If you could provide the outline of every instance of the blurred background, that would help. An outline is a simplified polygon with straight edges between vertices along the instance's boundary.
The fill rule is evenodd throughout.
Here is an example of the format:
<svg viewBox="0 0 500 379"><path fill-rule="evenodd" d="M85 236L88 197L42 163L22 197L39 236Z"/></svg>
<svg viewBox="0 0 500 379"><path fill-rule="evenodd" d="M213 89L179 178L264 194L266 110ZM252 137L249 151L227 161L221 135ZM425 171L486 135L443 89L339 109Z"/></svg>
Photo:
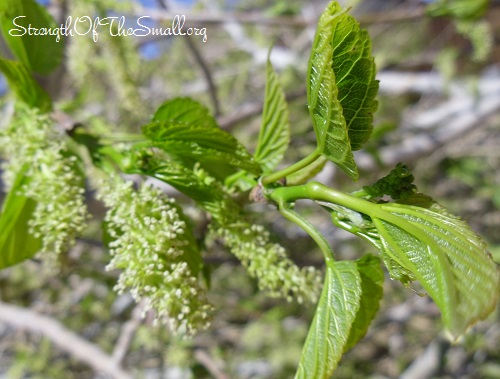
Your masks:
<svg viewBox="0 0 500 379"><path fill-rule="evenodd" d="M307 155L314 147L314 135L307 110L305 80L309 54L317 20L328 1L268 0L136 0L49 0L41 2L61 24L69 17L126 16L125 27L136 27L138 17L147 16L148 27L171 27L175 15L185 15L186 27L206 28L206 42L202 36L143 36L113 37L103 31L95 43L88 34L65 39L66 60L55 74L38 79L56 100L56 107L69 116L68 124L80 123L94 132L138 132L158 105L170 97L191 96L209 107L223 128L237 135L252 152L258 133L265 82L265 61L272 46L271 61L278 72L289 102L293 138L285 161L292 162ZM66 256L57 275L35 259L0 272L0 314L27 317L26 323L39 323L41 332L33 333L6 321L0 321L0 378L100 378L91 364L75 358L63 340L70 335L86 340L107 364L122 364L132 378L186 379L190 378L285 379L293 377L315 305L290 303L265 297L232 256L215 243L206 250L204 258L212 273L211 299L217 310L212 328L190 340L175 339L168 331L142 318L129 294L117 295L112 289L118 274L104 270L110 258L101 241L100 229L104 208L88 194L93 218L85 235ZM466 0L355 0L343 2L371 35L380 84L379 101L373 137L362 151L356 153L362 180L356 183L328 164L316 179L345 191L355 190L388 173L400 161L412 166L418 187L470 223L473 229L484 237L496 262L500 262L500 17L500 1ZM366 337L342 358L334 378L471 379L500 379L500 310L453 345L443 335L439 312L431 300L387 279L381 310ZM323 258L310 239L299 229L284 222L270 206L252 205L252 209L265 212L259 218L299 265L321 266ZM353 259L375 249L331 225L328 216L305 204L300 205L311 221L327 234L339 259ZM0 76L0 112L6 112L10 105L5 80ZM65 338L58 344L54 336L43 332L46 327ZM0 40L0 53L9 56L4 43Z"/></svg>

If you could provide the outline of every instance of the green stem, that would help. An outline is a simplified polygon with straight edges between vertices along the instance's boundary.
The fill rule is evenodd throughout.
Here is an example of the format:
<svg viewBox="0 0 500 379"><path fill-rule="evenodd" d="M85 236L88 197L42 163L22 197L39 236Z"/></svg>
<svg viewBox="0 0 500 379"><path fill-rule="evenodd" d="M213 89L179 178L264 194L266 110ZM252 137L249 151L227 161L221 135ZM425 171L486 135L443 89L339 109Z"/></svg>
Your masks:
<svg viewBox="0 0 500 379"><path fill-rule="evenodd" d="M275 182L282 178L290 175L302 169L315 162L321 155L319 148L312 152L312 153L301 160L290 166L282 170L280 170L262 178L262 184L265 185Z"/></svg>
<svg viewBox="0 0 500 379"><path fill-rule="evenodd" d="M361 189L350 193L351 196L358 198L365 198L365 199L370 196L365 190Z"/></svg>
<svg viewBox="0 0 500 379"><path fill-rule="evenodd" d="M423 230L407 220L397 215L385 210L383 205L374 203L337 191L317 182L311 182L304 185L278 188L271 191L267 196L280 205L280 210L290 203L300 199L308 199L336 204L367 215L372 219L377 230L392 247L391 249L384 249L394 260L411 271L421 282L427 284L426 288L430 287L429 280L418 268L416 263L412 261L388 232L383 222L389 223L403 231L427 246L431 253L429 257L436 272L441 272L445 279L437 284L441 288L436 292L441 297L437 299L439 304L445 302L449 305L448 309L453 309L456 302L456 294L453 288L447 284L453 281L452 273L443 251L435 240ZM445 315L445 319L450 323L449 315Z"/></svg>
<svg viewBox="0 0 500 379"><path fill-rule="evenodd" d="M321 233L308 221L296 212L289 208L288 204L283 203L279 206L281 214L288 220L293 222L299 226L308 233L310 237L314 240L322 252L326 263L328 264L330 261L334 261L334 253L330 245Z"/></svg>
<svg viewBox="0 0 500 379"><path fill-rule="evenodd" d="M286 187L282 187L272 190L267 197L279 204L284 203L289 203L301 199L310 199L310 200L327 202L340 205L358 212L373 216L377 216L378 210L373 203L367 201L335 190L317 182L310 182L304 185Z"/></svg>

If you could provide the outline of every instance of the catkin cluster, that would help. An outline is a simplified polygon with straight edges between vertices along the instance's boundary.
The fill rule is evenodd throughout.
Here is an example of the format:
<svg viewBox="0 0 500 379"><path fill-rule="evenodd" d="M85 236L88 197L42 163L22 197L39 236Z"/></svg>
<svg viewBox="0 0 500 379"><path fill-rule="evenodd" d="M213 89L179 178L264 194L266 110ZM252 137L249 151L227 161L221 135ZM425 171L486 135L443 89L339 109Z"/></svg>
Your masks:
<svg viewBox="0 0 500 379"><path fill-rule="evenodd" d="M122 270L115 288L118 292L130 291L135 300L144 304L144 312L153 311L155 315L155 322L163 322L169 325L174 332L192 334L198 330L208 328L212 307L207 301L205 289L200 285L197 276L201 263L197 247L180 209L173 199L169 198L158 189L148 185L143 185L136 191L131 183L116 177L99 185L98 196L109 209L106 216L107 231L112 241L109 246L112 257L107 269L118 269Z"/></svg>
<svg viewBox="0 0 500 379"><path fill-rule="evenodd" d="M269 234L262 225L250 225L243 223L239 223L217 230L217 234L222 236L225 243L231 251L242 263L246 268L250 276L257 278L259 287L267 292L270 296L283 297L290 301L295 300L301 303L305 300L316 301L320 285L321 275L312 267L300 268L286 256L285 250L281 245L271 242Z"/></svg>
<svg viewBox="0 0 500 379"><path fill-rule="evenodd" d="M11 187L17 175L24 175L28 177L27 184L19 190L22 195L32 198L36 203L36 207L29 221L30 228L29 232L42 241L41 252L49 259L54 259L57 255L70 247L75 242L75 237L81 234L86 225L88 214L85 203L83 174L77 157L69 152L65 145L64 136L56 132L52 121L48 116L39 114L33 110L25 110L2 132L0 136L3 155L8 159L3 166L4 176L4 182Z"/></svg>

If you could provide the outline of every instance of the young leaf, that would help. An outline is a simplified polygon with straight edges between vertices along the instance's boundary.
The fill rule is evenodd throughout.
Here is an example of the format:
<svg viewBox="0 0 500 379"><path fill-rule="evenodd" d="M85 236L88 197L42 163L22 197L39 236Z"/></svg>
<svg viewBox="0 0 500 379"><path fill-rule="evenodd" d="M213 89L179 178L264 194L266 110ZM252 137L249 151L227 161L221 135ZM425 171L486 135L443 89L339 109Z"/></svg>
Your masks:
<svg viewBox="0 0 500 379"><path fill-rule="evenodd" d="M445 325L455 337L464 333L468 327L489 315L498 301L499 273L487 250L483 241L471 230L467 224L436 203L422 202L420 196L416 196L418 206L412 204L411 198L402 203L390 203L372 204L374 209L368 213L372 220L361 226L344 217L333 214L334 223L339 226L370 241L381 251L381 256L392 278L399 280L407 286L414 280L419 280L422 286L434 300L442 312Z"/></svg>
<svg viewBox="0 0 500 379"><path fill-rule="evenodd" d="M364 192L368 194L370 198L374 198L381 197L388 194L393 200L403 199L407 199L414 196L417 191L417 187L413 183L414 179L413 175L407 166L399 162L394 169L386 176L378 180L372 185L363 187Z"/></svg>
<svg viewBox="0 0 500 379"><path fill-rule="evenodd" d="M176 123L155 122L144 126L143 131L146 136L150 135L154 133L159 134L161 133L162 137L151 141L151 146L159 148L166 152L167 154L175 156L192 158L204 165L228 165L258 174L260 169L243 146L238 143L232 143L237 141L227 133L219 129L208 129L205 127L192 124Z"/></svg>
<svg viewBox="0 0 500 379"><path fill-rule="evenodd" d="M320 153L337 164L355 181L359 176L350 145L346 121L342 113L342 107L338 98L338 89L335 82L335 74L332 66L333 56L332 40L339 19L345 16L345 11L341 12L341 7L335 2L331 2L319 19L310 57L307 81L307 94L309 107Z"/></svg>
<svg viewBox="0 0 500 379"><path fill-rule="evenodd" d="M29 183L30 178L25 175L27 167L19 172L13 185L7 197L4 202L2 212L0 216L0 269L8 267L21 262L32 257L38 252L41 247L41 240L36 238L27 232L29 228L28 222L32 216L34 210L36 206L36 202L29 198L19 193L23 187Z"/></svg>
<svg viewBox="0 0 500 379"><path fill-rule="evenodd" d="M367 255L355 261L361 280L361 294L360 305L354 321L346 344L344 347L344 352L355 346L365 335L371 322L375 316L379 309L379 303L383 295L383 288L384 274L378 257L371 255Z"/></svg>
<svg viewBox="0 0 500 379"><path fill-rule="evenodd" d="M196 201L205 202L217 201L218 197L209 184L205 183L190 170L178 163L173 161L165 161L160 165L153 165L138 168L128 171L130 173L138 173L150 176L169 184L178 190Z"/></svg>
<svg viewBox="0 0 500 379"><path fill-rule="evenodd" d="M58 66L62 60L63 54L63 43L60 39L57 41L58 36L45 34L35 35L31 35L27 32L29 27L46 30L57 30L57 25L45 8L33 0L3 0L0 4L0 25L4 38L14 55L25 64L29 71L45 75L48 74Z"/></svg>
<svg viewBox="0 0 500 379"><path fill-rule="evenodd" d="M233 136L218 127L217 123L209 114L207 109L193 100L185 98L181 98L165 102L154 115L152 123L143 126L143 134L152 141L150 145L160 148L170 155L193 158L204 166L210 166L212 169L229 165L233 167L242 169L257 175L261 172L260 166L255 162L244 146L237 141Z"/></svg>
<svg viewBox="0 0 500 379"><path fill-rule="evenodd" d="M333 223L337 226L367 240L375 246L376 246L379 251L384 264L387 268L391 279L401 281L405 286L409 286L412 281L416 280L416 278L411 272L400 265L386 253L379 235L372 221L363 216L361 213L353 211L347 208L320 202L320 204L331 213Z"/></svg>
<svg viewBox="0 0 500 379"><path fill-rule="evenodd" d="M432 297L441 310L446 326L455 337L464 333L467 328L490 314L498 301L500 280L498 269L486 249L486 244L470 228L467 224L435 202L429 209L405 204L389 203L379 205L382 211L374 221L386 250L390 256L415 274L424 288Z"/></svg>
<svg viewBox="0 0 500 379"><path fill-rule="evenodd" d="M269 59L268 58L266 69L266 81L265 98L262 119L262 123L260 131L256 150L254 154L254 159L260 164L265 174L272 171L282 159L288 147L290 136L290 130L287 105L284 94L276 74Z"/></svg>
<svg viewBox="0 0 500 379"><path fill-rule="evenodd" d="M422 202L419 195L415 203L423 206L412 205L413 199L408 199L403 203L374 203L335 191L318 183L311 182L303 186L274 189L270 197L279 201L291 201L303 198L310 198L338 212L345 208L350 210L353 214L347 212L333 218L336 224L356 234L364 236L407 272L411 272L433 299L442 312L445 325L455 337L464 333L468 327L488 316L496 306L499 297L500 273L487 250L486 245L470 228L467 224L436 203Z"/></svg>
<svg viewBox="0 0 500 379"><path fill-rule="evenodd" d="M153 116L151 121L172 121L196 124L205 126L208 128L219 128L215 119L210 115L209 110L198 102L190 98L184 97L186 98L175 98L164 102L157 110Z"/></svg>
<svg viewBox="0 0 500 379"><path fill-rule="evenodd" d="M354 18L344 12L339 17L336 23L332 41L333 53L333 69L335 76L335 81L338 88L338 98L342 107L343 115L346 121L351 150L359 150L370 137L373 129L373 113L377 108L376 96L378 91L378 82L375 78L376 70L373 57L371 55L371 42L367 31L362 29Z"/></svg>
<svg viewBox="0 0 500 379"><path fill-rule="evenodd" d="M329 261L326 268L325 283L312 324L309 331L302 353L295 379L326 379L330 378L343 352L360 306L361 290L362 281L356 263L351 261Z"/></svg>
<svg viewBox="0 0 500 379"><path fill-rule="evenodd" d="M0 70L5 76L10 87L20 101L25 103L31 107L37 107L43 112L48 112L51 107L51 100L48 95L33 78L26 68L25 65L20 62L0 58Z"/></svg>
<svg viewBox="0 0 500 379"><path fill-rule="evenodd" d="M352 152L361 148L371 135L373 118L372 114L377 108L376 96L378 89L378 83L375 79L375 67L371 52L371 43L367 32L361 29L355 19L342 10L338 3L332 1L320 17L310 57L307 83L309 108L311 114L320 152L338 165L355 181L359 176Z"/></svg>
<svg viewBox="0 0 500 379"><path fill-rule="evenodd" d="M196 201L204 210L212 214L213 217L221 220L230 216L234 211L236 204L222 189L222 184L218 182L196 164L193 170L186 167L182 164L174 161L166 161L150 155L150 152L138 150L134 153L130 161L134 162L134 166L125 168L125 172L151 176L172 186L182 193Z"/></svg>

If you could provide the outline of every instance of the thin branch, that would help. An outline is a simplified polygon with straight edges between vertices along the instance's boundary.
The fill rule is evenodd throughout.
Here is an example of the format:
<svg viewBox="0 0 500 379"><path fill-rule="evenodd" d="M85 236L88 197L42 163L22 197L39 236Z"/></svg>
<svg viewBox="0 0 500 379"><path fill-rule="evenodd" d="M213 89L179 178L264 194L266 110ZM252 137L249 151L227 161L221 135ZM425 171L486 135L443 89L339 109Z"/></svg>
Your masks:
<svg viewBox="0 0 500 379"><path fill-rule="evenodd" d="M216 117L220 115L221 111L217 93L217 90L213 80L211 72L206 62L198 48L196 46L191 37L188 37L184 39L188 48L199 65L202 71L208 86L209 92L212 102L214 109L214 114Z"/></svg>
<svg viewBox="0 0 500 379"><path fill-rule="evenodd" d="M243 106L230 115L223 116L218 118L218 122L221 128L226 130L230 130L239 123L262 113L263 109L263 103L259 102ZM304 88L303 90L299 90L286 95L286 100L289 102L306 96L306 92Z"/></svg>
<svg viewBox="0 0 500 379"><path fill-rule="evenodd" d="M76 359L86 363L95 371L105 374L117 379L132 379L132 376L126 372L107 354L100 348L67 329L59 322L46 316L41 315L33 311L16 306L0 302L0 321L13 327L34 333L39 333L51 340L56 345Z"/></svg>
<svg viewBox="0 0 500 379"><path fill-rule="evenodd" d="M142 304L137 304L133 310L131 317L123 326L119 337L116 343L115 348L113 352L112 358L117 365L121 365L125 358L131 343L134 337L137 330L141 324L142 318Z"/></svg>
<svg viewBox="0 0 500 379"><path fill-rule="evenodd" d="M192 37L188 36L185 40L187 46L196 61L199 65L202 71L208 86L209 92L212 102L214 110L214 114L216 117L220 115L221 111L217 93L217 89L214 83L210 69L204 58L194 42L193 41ZM162 1L158 1L158 6L165 11L169 11L166 2Z"/></svg>
<svg viewBox="0 0 500 379"><path fill-rule="evenodd" d="M289 16L271 17L266 17L260 12L250 12L246 13L222 13L186 14L186 26L206 26L234 22L244 24L254 24L285 27L305 27L317 24L317 16L306 20L302 17ZM364 25L387 23L402 23L420 19L426 15L423 7L411 11L398 9L386 12L377 12L359 17L359 22ZM159 21L170 21L180 14L171 11L152 9L147 9L140 7L136 7L134 11L134 15L141 16L148 15L152 20Z"/></svg>
<svg viewBox="0 0 500 379"><path fill-rule="evenodd" d="M194 353L194 357L198 363L199 363L216 379L230 379L219 367L213 359L205 350L201 349L196 349Z"/></svg>

